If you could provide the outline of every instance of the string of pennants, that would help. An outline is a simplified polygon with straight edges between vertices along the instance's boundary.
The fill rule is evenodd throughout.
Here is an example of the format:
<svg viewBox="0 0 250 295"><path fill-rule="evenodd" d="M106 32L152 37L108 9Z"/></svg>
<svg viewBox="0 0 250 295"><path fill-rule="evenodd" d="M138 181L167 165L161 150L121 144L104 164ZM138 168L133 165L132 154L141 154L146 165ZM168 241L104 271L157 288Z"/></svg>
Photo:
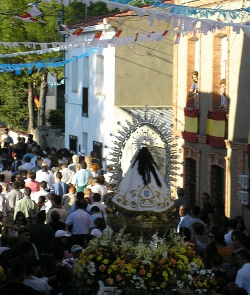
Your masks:
<svg viewBox="0 0 250 295"><path fill-rule="evenodd" d="M162 8L163 4L171 12L167 12L153 9L135 7L127 4L129 0L119 0L115 1L101 0L100 1L106 3L110 9L131 10L136 12L139 17L147 15L150 23L153 24L155 17L159 20L164 20L168 23L172 22L174 29L171 29L159 32L149 32L145 34L140 34L136 31L134 36L125 37L121 37L122 30L118 30L114 36L110 39L105 38L105 31L98 31L92 40L88 41L78 41L77 38L84 31L84 27L80 27L71 32L65 25L61 25L71 38L71 42L36 43L34 42L0 42L0 45L4 46L8 48L18 47L22 45L28 48L36 48L40 46L41 50L34 50L23 52L17 52L9 54L0 54L0 58L10 58L20 55L37 54L41 54L65 50L72 48L86 47L87 52L71 59L62 61L52 62L43 62L39 61L31 63L21 64L0 64L0 72L8 72L13 71L17 74L20 74L22 70L26 70L30 73L33 67L39 68L52 67L61 67L75 59L82 58L91 54L99 47L104 48L124 45L133 43L133 48L138 43L143 42L156 41L160 41L168 34L172 34L174 38L174 44L178 44L181 36L185 36L190 31L194 36L198 33L206 34L217 30L221 30L228 26L232 26L234 32L238 34L242 31L250 38L250 26L239 23L227 23L220 20L202 19L197 18L197 14L204 17L214 16L217 12L225 18L229 15L231 19L235 19L241 16L242 18L242 13L250 13L250 8L232 11L232 10L196 8L192 7L164 3L157 1L153 1L152 7ZM43 13L36 7L33 7L25 13L19 14L16 18L24 19L24 21L34 21L34 16L38 16ZM66 6L70 5L70 1L65 0L59 1ZM91 1L87 0L77 1L89 5ZM42 0L42 2L51 2L51 0ZM189 17L194 14L196 18ZM100 37L104 34L104 38Z"/></svg>
<svg viewBox="0 0 250 295"><path fill-rule="evenodd" d="M216 8L198 7L194 7L182 5L178 5L170 3L165 3L161 1L157 0L152 0L147 5L153 8L158 8L166 10L173 14L187 16L200 17L207 18L216 16L218 18L223 18L224 20L229 19L233 20L238 18L242 18L242 16L250 14L250 7L246 8L242 7L238 9L224 9L217 5ZM107 4L113 5L111 9L119 8L120 6L117 4L127 5L132 0L114 0L110 1L102 0L98 0ZM57 4L62 4L67 7L73 1L67 0L56 0ZM87 5L91 2L94 3L99 2L95 0L79 0L76 2L81 2ZM49 3L53 0L42 0L40 1Z"/></svg>
<svg viewBox="0 0 250 295"><path fill-rule="evenodd" d="M157 32L151 31L145 34L140 34L136 31L134 36L121 37L122 30L118 30L112 38L108 39L105 36L105 31L99 30L90 41L79 41L76 39L69 43L67 42L60 42L46 43L46 47L52 46L52 48L45 48L40 50L36 50L21 52L16 52L8 54L0 54L0 58L12 58L18 56L23 56L33 54L37 54L41 55L42 54L67 50L71 48L75 48L76 49L80 47L90 48L91 46L95 46L103 48L119 46L126 45L133 43L147 42L156 41L160 42L167 34L178 35L174 29L165 30ZM26 43L27 47L33 46L34 48L40 45L42 43ZM7 47L9 47L8 42L0 42L0 45ZM19 47L20 43L14 43L15 46ZM25 45L23 42L21 45ZM103 39L100 38L103 36Z"/></svg>
<svg viewBox="0 0 250 295"><path fill-rule="evenodd" d="M87 57L91 55L92 53L98 49L98 47L94 47L92 48L86 52L76 57L72 57L69 59L61 61L51 62L44 62L40 61L31 63L19 64L0 64L0 73L3 72L15 72L16 75L20 75L22 71L27 70L29 75L30 73L31 75L33 67L37 68L38 69L49 67L54 68L61 67L75 60Z"/></svg>

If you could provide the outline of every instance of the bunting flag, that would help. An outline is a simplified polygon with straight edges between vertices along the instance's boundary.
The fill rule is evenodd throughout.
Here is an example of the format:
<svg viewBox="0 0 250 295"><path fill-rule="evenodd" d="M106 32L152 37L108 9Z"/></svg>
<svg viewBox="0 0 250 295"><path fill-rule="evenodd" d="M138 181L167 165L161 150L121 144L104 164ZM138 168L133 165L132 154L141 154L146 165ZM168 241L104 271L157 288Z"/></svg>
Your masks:
<svg viewBox="0 0 250 295"><path fill-rule="evenodd" d="M98 44L103 31L101 30L97 32L94 37L90 43L90 45L95 46L99 45Z"/></svg>
<svg viewBox="0 0 250 295"><path fill-rule="evenodd" d="M250 155L250 131L249 129L248 139L247 150L247 154Z"/></svg>
<svg viewBox="0 0 250 295"><path fill-rule="evenodd" d="M61 26L70 36L71 34L71 33L67 26L63 24L61 24Z"/></svg>
<svg viewBox="0 0 250 295"><path fill-rule="evenodd" d="M108 42L110 45L115 46L117 41L120 36L122 32L122 30L117 30L116 34L111 38Z"/></svg>
<svg viewBox="0 0 250 295"><path fill-rule="evenodd" d="M79 36L84 30L84 28L82 27L77 28L74 32L69 31L71 30L66 26L67 25L61 24L61 27L71 36Z"/></svg>
<svg viewBox="0 0 250 295"><path fill-rule="evenodd" d="M185 128L182 134L183 139L189 142L197 142L198 124L198 109L192 109L184 108L185 122Z"/></svg>
<svg viewBox="0 0 250 295"><path fill-rule="evenodd" d="M25 22L35 22L39 20L33 18L42 14L42 13L38 8L34 6L35 7L32 7L29 11L25 12L23 12L13 17L17 18L15 19L20 19L24 21Z"/></svg>
<svg viewBox="0 0 250 295"><path fill-rule="evenodd" d="M207 137L206 139L208 144L214 147L224 148L225 144L224 141L225 137L226 121L226 112L222 111L208 111L207 124Z"/></svg>
<svg viewBox="0 0 250 295"><path fill-rule="evenodd" d="M135 32L135 36L133 44L133 51L135 49L137 41L138 41L139 33L137 32Z"/></svg>
<svg viewBox="0 0 250 295"><path fill-rule="evenodd" d="M181 35L180 33L177 33L175 37L174 45L175 45L179 44Z"/></svg>
<svg viewBox="0 0 250 295"><path fill-rule="evenodd" d="M39 108L40 105L38 96L36 94L34 97L34 101L37 108Z"/></svg>
<svg viewBox="0 0 250 295"><path fill-rule="evenodd" d="M161 35L160 37L155 40L160 41L168 34L169 30L165 30Z"/></svg>
<svg viewBox="0 0 250 295"><path fill-rule="evenodd" d="M78 36L81 35L81 34L84 30L84 28L82 27L77 28L72 34L72 35Z"/></svg>

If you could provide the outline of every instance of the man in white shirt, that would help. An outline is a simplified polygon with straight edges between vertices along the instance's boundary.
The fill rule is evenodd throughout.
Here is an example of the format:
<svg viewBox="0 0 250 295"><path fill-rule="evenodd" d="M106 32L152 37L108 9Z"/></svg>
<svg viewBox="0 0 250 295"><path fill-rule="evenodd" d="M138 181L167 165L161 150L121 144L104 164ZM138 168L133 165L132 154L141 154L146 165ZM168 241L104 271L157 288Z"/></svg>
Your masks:
<svg viewBox="0 0 250 295"><path fill-rule="evenodd" d="M240 269L238 270L235 282L239 287L246 289L249 295L250 295L250 275L249 277L250 269L250 253L248 250L244 249L237 252L236 256L236 260L237 264Z"/></svg>
<svg viewBox="0 0 250 295"><path fill-rule="evenodd" d="M227 246L231 245L233 243L232 238L232 233L235 229L236 231L237 224L236 219L232 218L230 218L228 222L228 231L224 236L225 241Z"/></svg>
<svg viewBox="0 0 250 295"><path fill-rule="evenodd" d="M107 187L106 186L101 184L101 180L97 177L93 177L92 181L92 185L91 187L92 193L99 193L101 196L101 200L103 200L103 196L108 193Z"/></svg>
<svg viewBox="0 0 250 295"><path fill-rule="evenodd" d="M93 204L89 205L88 204L87 210L91 212L91 209L95 206L97 206L103 214L106 214L105 207L106 209L106 205L104 205L101 201L101 195L98 193L94 193L93 196L93 200L94 200Z"/></svg>
<svg viewBox="0 0 250 295"><path fill-rule="evenodd" d="M47 182L45 181L41 181L39 184L40 190L36 192L31 195L31 199L37 203L38 203L38 198L41 196L45 196L46 202L48 199L48 197L49 191L45 189L47 189Z"/></svg>
<svg viewBox="0 0 250 295"><path fill-rule="evenodd" d="M185 227L189 228L189 229L191 233L191 238L195 237L194 236L194 231L192 225L193 223L198 222L202 224L204 228L204 233L203 231L204 236L206 234L207 226L202 220L198 218L200 211L200 207L198 206L193 206L191 209L191 216L192 218L188 220L187 221L185 225Z"/></svg>
<svg viewBox="0 0 250 295"><path fill-rule="evenodd" d="M66 222L65 222L67 227L72 226L73 226L72 232L72 236L74 236L76 240L77 244L81 245L81 246L85 247L88 240L89 235L90 231L94 226L93 222L90 217L90 215L83 210L84 206L83 202L77 200L75 204L76 210L67 217Z"/></svg>
<svg viewBox="0 0 250 295"><path fill-rule="evenodd" d="M0 218L0 222L4 223L3 224L3 226L5 226L7 219L7 213L10 213L11 211L10 205L9 204L9 200L4 196L6 195L2 194L2 187L0 184L0 214L1 214Z"/></svg>
<svg viewBox="0 0 250 295"><path fill-rule="evenodd" d="M55 182L54 176L53 175L49 173L47 164L48 163L44 162L42 164L42 169L37 171L36 174L36 181L40 182L42 181L46 181L47 183L47 187L48 189L52 189Z"/></svg>
<svg viewBox="0 0 250 295"><path fill-rule="evenodd" d="M64 163L60 166L63 168L59 171L62 173L62 177L61 181L67 184L71 184L72 182L73 177L75 174L76 173L72 170L68 168L68 164L66 163Z"/></svg>

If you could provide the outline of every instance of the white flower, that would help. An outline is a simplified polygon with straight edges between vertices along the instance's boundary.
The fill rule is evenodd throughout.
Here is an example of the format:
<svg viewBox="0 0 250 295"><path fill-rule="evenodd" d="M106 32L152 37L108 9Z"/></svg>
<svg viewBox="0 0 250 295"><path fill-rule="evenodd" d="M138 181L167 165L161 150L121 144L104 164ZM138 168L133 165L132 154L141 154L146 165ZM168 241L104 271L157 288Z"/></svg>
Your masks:
<svg viewBox="0 0 250 295"><path fill-rule="evenodd" d="M200 271L200 275L205 275L206 274L206 270L202 269Z"/></svg>

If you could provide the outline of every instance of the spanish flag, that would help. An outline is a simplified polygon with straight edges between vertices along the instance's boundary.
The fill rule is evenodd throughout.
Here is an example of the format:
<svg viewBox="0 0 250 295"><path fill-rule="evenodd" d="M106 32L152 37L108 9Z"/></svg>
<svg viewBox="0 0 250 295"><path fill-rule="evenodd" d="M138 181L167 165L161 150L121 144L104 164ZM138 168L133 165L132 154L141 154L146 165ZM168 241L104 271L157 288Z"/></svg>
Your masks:
<svg viewBox="0 0 250 295"><path fill-rule="evenodd" d="M34 97L34 101L37 108L39 108L40 105L38 96L36 94Z"/></svg>
<svg viewBox="0 0 250 295"><path fill-rule="evenodd" d="M198 109L194 109L184 108L185 120L185 128L182 134L183 139L189 142L197 142L198 124Z"/></svg>
<svg viewBox="0 0 250 295"><path fill-rule="evenodd" d="M207 122L207 136L206 140L208 144L214 147L224 148L225 146L224 139L225 139L226 119L226 112L224 111L208 111Z"/></svg>
<svg viewBox="0 0 250 295"><path fill-rule="evenodd" d="M247 154L250 155L250 131L249 129L248 138L247 150Z"/></svg>

